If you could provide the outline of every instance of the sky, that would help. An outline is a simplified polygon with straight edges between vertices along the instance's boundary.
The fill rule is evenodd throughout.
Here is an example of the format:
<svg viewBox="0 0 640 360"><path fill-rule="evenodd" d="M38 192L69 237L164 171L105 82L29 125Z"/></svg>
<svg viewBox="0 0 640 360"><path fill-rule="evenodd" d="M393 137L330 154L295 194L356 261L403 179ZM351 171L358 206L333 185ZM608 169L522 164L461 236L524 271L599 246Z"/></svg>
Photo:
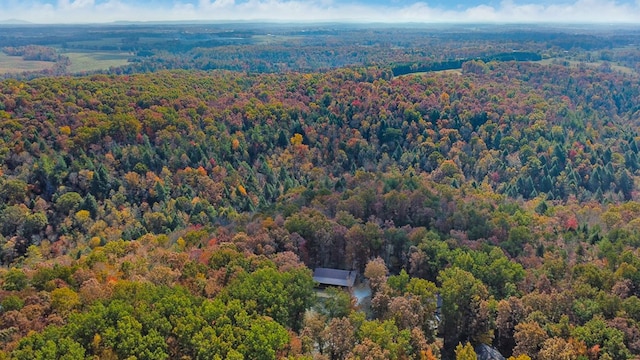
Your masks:
<svg viewBox="0 0 640 360"><path fill-rule="evenodd" d="M336 21L340 22L433 23L621 23L640 24L640 0L421 0L374 0L370 1L358 0L0 0L0 21L17 20L48 24L61 23L105 23L117 21L152 21L227 20L317 22Z"/></svg>

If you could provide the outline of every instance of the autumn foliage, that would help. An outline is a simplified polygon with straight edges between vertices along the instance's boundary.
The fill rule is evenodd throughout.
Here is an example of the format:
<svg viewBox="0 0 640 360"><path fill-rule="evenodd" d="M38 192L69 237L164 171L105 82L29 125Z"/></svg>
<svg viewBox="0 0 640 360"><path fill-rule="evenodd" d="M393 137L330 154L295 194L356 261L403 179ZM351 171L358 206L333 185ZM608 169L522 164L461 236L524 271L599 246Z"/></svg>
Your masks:
<svg viewBox="0 0 640 360"><path fill-rule="evenodd" d="M517 359L627 359L640 354L640 257L640 205L636 188L640 168L638 132L640 93L637 76L587 67L492 61L465 65L463 73L432 73L393 77L388 68L379 66L336 69L320 73L247 74L224 71L164 71L148 74L45 78L28 81L6 80L0 83L0 284L0 356L18 359L55 358L226 358L433 359L474 358L473 346L488 344ZM360 305L337 294L322 306L314 296L311 269L317 267L352 269L365 276L373 291L368 304Z"/></svg>

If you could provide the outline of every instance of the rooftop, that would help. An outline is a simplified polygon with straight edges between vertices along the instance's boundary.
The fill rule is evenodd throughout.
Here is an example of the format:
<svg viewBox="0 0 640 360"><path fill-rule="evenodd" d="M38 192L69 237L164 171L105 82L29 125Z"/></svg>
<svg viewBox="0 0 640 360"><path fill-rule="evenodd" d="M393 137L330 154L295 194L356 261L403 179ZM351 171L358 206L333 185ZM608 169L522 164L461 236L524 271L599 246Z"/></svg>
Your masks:
<svg viewBox="0 0 640 360"><path fill-rule="evenodd" d="M356 277L356 271L343 270L327 268L316 268L313 275L313 279L321 285L328 286L353 287Z"/></svg>

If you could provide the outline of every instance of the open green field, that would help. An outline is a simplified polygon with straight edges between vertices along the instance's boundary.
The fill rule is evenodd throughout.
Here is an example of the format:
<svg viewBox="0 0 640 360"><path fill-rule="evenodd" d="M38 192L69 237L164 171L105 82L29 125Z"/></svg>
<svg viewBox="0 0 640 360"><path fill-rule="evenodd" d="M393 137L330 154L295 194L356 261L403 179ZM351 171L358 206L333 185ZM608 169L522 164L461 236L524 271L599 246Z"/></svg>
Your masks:
<svg viewBox="0 0 640 360"><path fill-rule="evenodd" d="M131 56L131 53L121 52L95 51L86 51L82 52L66 52L62 54L67 56L71 59L71 64L68 69L69 72L74 73L87 71L106 70L112 67L126 65L128 60Z"/></svg>
<svg viewBox="0 0 640 360"><path fill-rule="evenodd" d="M268 34L264 35L254 35L251 39L256 43L254 44L265 45L279 44L283 43L301 41L299 40L304 38L300 36L286 35L277 35Z"/></svg>
<svg viewBox="0 0 640 360"><path fill-rule="evenodd" d="M28 71L39 71L47 69L53 67L54 63L53 62L37 61L28 61L24 60L19 56L9 56L1 52L0 53L0 74L11 73L18 73Z"/></svg>
<svg viewBox="0 0 640 360"><path fill-rule="evenodd" d="M599 67L603 65L604 61L584 61L574 60L559 58L551 58L547 59L544 59L536 62L545 65L556 64L560 64L564 63L571 67L585 66L594 67ZM637 72L635 70L629 67L613 64L609 64L611 70L622 73L627 74L634 74Z"/></svg>
<svg viewBox="0 0 640 360"><path fill-rule="evenodd" d="M122 52L94 51L85 51L81 52L66 52L61 54L70 58L71 64L67 70L71 73L75 73L88 71L105 70L114 67L126 65L131 55L130 53ZM0 52L0 74L11 73L13 74L28 71L40 71L54 67L54 62L36 61L27 61L18 56L9 56Z"/></svg>
<svg viewBox="0 0 640 360"><path fill-rule="evenodd" d="M461 69L447 69L447 70L427 71L423 72L407 73L409 74L398 75L398 77L415 76L419 76L427 74L439 73L444 74L449 74L462 75L462 73Z"/></svg>

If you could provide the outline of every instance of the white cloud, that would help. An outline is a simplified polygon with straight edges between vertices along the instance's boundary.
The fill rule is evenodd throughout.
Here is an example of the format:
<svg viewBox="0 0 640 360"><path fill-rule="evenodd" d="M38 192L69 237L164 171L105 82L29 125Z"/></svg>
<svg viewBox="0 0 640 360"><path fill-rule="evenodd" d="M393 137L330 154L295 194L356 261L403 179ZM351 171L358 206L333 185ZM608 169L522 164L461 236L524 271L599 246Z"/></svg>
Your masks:
<svg viewBox="0 0 640 360"><path fill-rule="evenodd" d="M235 5L235 1L233 0L200 0L199 5L199 9L201 10L205 10L225 8L231 8Z"/></svg>
<svg viewBox="0 0 640 360"><path fill-rule="evenodd" d="M94 5L94 2L91 0L58 0L57 7L57 8L61 10L66 11L90 7Z"/></svg>
<svg viewBox="0 0 640 360"><path fill-rule="evenodd" d="M39 23L99 23L123 20L140 21L185 20L263 20L286 21L347 21L370 22L423 22L427 23L462 22L493 22L510 23L533 22L640 23L640 0L631 3L622 3L610 0L577 0L573 2L544 5L532 1L528 3L516 3L511 0L504 0L497 6L482 5L451 10L419 2L404 6L391 2L387 5L370 5L359 2L346 3L329 0L199 0L193 3L186 0L177 0L171 5L148 5L126 0L58 0L55 5L46 3L42 0L27 3L10 0L0 4L0 19L18 19Z"/></svg>

